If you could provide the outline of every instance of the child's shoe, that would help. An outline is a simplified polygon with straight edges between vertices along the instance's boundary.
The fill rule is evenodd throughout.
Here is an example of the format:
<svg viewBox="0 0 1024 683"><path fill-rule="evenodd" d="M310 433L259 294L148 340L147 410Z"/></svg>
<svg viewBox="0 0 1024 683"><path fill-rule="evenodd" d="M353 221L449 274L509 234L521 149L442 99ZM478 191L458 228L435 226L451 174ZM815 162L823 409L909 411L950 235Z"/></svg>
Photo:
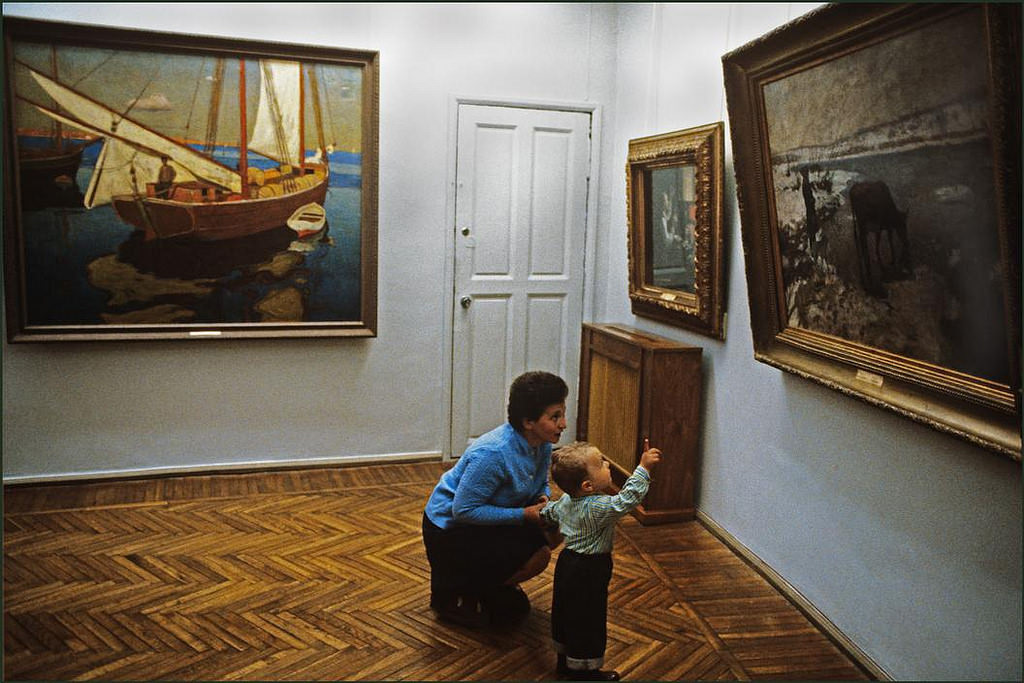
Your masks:
<svg viewBox="0 0 1024 683"><path fill-rule="evenodd" d="M618 672L614 670L588 669L586 670L573 670L569 669L567 676L568 680L581 681L616 681L620 680L620 676Z"/></svg>
<svg viewBox="0 0 1024 683"><path fill-rule="evenodd" d="M620 680L620 676L618 672L614 670L586 669L582 670L576 670L568 668L565 654L557 654L557 662L556 671L561 680L587 680L610 681Z"/></svg>

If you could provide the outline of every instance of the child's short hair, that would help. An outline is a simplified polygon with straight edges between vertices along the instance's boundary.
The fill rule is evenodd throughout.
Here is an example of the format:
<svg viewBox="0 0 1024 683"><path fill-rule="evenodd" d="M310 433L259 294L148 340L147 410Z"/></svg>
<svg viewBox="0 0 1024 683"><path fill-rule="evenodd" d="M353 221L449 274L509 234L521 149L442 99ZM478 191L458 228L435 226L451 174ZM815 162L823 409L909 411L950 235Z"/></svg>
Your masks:
<svg viewBox="0 0 1024 683"><path fill-rule="evenodd" d="M596 447L589 443L584 441L575 441L554 451L552 457L551 476L560 489L567 494L572 495L578 492L583 482L589 475L587 467L587 454Z"/></svg>

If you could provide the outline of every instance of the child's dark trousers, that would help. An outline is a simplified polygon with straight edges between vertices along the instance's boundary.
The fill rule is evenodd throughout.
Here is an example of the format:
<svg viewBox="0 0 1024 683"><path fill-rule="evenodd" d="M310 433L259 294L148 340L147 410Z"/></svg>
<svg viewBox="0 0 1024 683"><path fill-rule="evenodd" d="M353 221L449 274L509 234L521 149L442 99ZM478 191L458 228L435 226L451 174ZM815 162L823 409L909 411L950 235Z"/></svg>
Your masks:
<svg viewBox="0 0 1024 683"><path fill-rule="evenodd" d="M554 575L552 612L552 635L556 652L565 655L567 668L574 670L598 669L602 666L606 644L608 588L612 573L612 557L610 553L594 554L582 554L564 548L559 554Z"/></svg>

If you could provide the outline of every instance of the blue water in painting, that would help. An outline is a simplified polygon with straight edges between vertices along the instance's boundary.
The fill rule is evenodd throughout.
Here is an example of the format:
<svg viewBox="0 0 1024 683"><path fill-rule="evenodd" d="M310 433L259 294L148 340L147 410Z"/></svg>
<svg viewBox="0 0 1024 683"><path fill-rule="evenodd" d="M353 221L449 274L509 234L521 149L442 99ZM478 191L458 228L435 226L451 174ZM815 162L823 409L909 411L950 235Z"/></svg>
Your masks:
<svg viewBox="0 0 1024 683"><path fill-rule="evenodd" d="M144 242L134 228L120 220L110 205L86 210L81 203L81 193L88 185L101 145L97 142L86 149L73 187L64 189L53 199L23 210L26 321L30 326L164 323L195 324L281 322L350 322L360 320L361 252L361 156L337 151L329 155L331 178L324 206L328 219L325 230L302 241L286 226L244 238L218 242L159 240ZM215 158L229 167L237 166L238 148L223 147L215 150ZM275 163L250 154L249 164L267 168ZM22 138L23 145L37 142Z"/></svg>

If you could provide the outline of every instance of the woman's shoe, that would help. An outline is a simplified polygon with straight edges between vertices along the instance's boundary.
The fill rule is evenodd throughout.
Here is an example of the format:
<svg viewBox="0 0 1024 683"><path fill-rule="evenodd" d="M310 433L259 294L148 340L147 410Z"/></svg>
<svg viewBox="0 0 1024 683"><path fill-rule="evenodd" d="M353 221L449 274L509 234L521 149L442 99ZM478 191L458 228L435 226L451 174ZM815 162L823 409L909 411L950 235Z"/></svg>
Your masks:
<svg viewBox="0 0 1024 683"><path fill-rule="evenodd" d="M470 596L453 596L446 599L431 598L431 607L441 620L472 628L481 628L490 624L490 612L484 603L477 598Z"/></svg>
<svg viewBox="0 0 1024 683"><path fill-rule="evenodd" d="M529 599L521 587L517 585L502 585L491 590L483 596L483 602L492 616L492 620L495 625L512 624L529 614L531 608Z"/></svg>

